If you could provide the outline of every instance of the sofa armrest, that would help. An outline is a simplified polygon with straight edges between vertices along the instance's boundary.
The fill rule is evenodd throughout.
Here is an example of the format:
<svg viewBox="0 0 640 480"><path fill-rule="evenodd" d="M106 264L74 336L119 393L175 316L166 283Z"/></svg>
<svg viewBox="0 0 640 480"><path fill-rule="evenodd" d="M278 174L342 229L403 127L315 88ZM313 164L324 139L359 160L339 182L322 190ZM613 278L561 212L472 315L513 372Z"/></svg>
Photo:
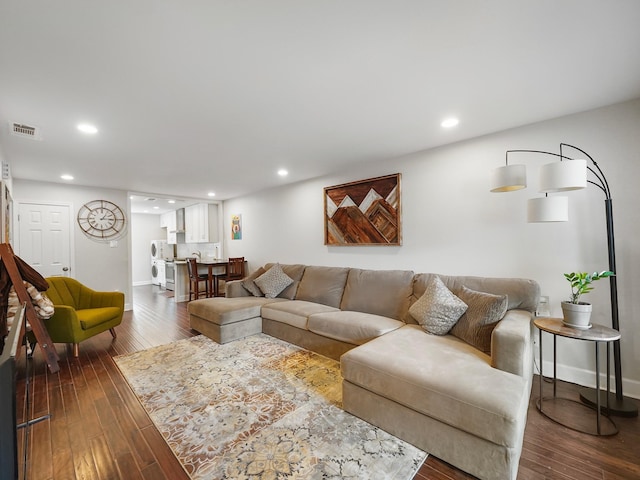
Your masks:
<svg viewBox="0 0 640 480"><path fill-rule="evenodd" d="M76 310L72 307L64 305L54 305L54 313L52 317L44 321L45 326L53 342L74 342L74 339L81 330L80 324L77 318Z"/></svg>
<svg viewBox="0 0 640 480"><path fill-rule="evenodd" d="M508 311L493 331L491 346L491 365L495 368L521 376L530 382L533 374L533 351L531 331L531 313L527 311L514 309Z"/></svg>
<svg viewBox="0 0 640 480"><path fill-rule="evenodd" d="M89 306L85 306L82 308L117 307L124 312L125 297L123 292L111 291L92 291L91 301L89 302Z"/></svg>
<svg viewBox="0 0 640 480"><path fill-rule="evenodd" d="M226 283L225 287L226 291L226 297L228 298L243 297L247 297L252 296L251 293L246 290L242 285L242 280L234 280Z"/></svg>

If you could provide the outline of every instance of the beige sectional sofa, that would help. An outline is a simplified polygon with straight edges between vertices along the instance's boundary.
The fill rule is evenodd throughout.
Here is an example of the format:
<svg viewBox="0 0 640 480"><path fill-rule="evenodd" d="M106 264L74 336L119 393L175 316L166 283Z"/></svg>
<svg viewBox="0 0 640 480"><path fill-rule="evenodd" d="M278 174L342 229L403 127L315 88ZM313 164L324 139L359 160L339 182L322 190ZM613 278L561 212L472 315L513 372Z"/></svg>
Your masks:
<svg viewBox="0 0 640 480"><path fill-rule="evenodd" d="M540 287L532 280L437 275L454 295L464 287L474 291L506 296L506 312L490 332L490 355L450 334L433 335L426 332L409 313L410 306L421 297L434 275L398 270L392 271L282 264L282 269L294 282L275 298L255 297L242 284L253 280L228 282L227 297L193 301L188 304L191 327L220 343L263 332L341 361L343 380L343 406L345 410L480 478L493 479L516 479L531 388L533 355L530 319L538 301Z"/></svg>

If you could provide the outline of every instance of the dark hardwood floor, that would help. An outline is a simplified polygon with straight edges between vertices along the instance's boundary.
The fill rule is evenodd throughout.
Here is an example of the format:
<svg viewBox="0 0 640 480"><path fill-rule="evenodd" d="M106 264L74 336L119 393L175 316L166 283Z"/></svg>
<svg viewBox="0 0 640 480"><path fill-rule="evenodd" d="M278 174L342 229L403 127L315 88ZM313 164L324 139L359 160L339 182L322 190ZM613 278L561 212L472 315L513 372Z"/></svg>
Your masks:
<svg viewBox="0 0 640 480"><path fill-rule="evenodd" d="M38 349L30 363L34 375L30 383L31 409L27 412L24 392L26 361L20 359L18 378L18 422L50 413L51 418L32 426L29 442L28 478L36 480L101 479L118 479L179 480L188 478L113 362L112 357L167 343L195 335L189 328L185 302L177 304L156 286L134 287L134 310L126 313L115 340L107 332L81 343L79 359L72 358L71 349L64 345L55 345L61 357L61 370L55 374L49 373ZM537 376L529 409L518 479L640 479L640 423L638 418L614 418L621 433L612 437L596 437L575 432L559 425L540 415L533 404L538 391ZM468 479L472 477L430 455L414 479ZM562 383L558 392L578 398L576 385ZM19 443L25 432L20 430Z"/></svg>

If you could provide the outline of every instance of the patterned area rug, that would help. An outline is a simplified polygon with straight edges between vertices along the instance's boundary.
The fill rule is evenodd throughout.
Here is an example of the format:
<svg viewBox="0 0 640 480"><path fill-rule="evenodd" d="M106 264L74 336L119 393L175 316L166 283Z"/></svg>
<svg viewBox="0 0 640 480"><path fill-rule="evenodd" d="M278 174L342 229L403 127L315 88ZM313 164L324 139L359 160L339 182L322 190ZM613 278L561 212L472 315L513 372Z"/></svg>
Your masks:
<svg viewBox="0 0 640 480"><path fill-rule="evenodd" d="M261 334L223 345L217 344L203 335L115 358L116 363L156 425L192 479L411 479L428 455L411 445L341 410L341 379L338 362L265 335Z"/></svg>

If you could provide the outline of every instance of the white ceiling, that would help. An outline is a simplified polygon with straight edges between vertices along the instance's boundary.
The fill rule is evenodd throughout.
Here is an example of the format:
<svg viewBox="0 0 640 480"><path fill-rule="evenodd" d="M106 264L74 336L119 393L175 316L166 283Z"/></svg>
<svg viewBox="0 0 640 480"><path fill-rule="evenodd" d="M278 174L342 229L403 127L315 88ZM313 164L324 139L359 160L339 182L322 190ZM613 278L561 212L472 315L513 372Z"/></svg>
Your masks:
<svg viewBox="0 0 640 480"><path fill-rule="evenodd" d="M84 0L5 0L0 3L0 146L15 178L59 182L62 172L74 175L74 184L121 189L158 195L204 198L212 190L219 200L338 171L351 164L390 158L517 126L640 97L640 0L414 0L323 0L151 0L88 2ZM9 134L10 121L39 126L43 137L39 142ZM91 137L80 133L74 127L80 122L94 123L100 131ZM460 125L448 131L438 125L450 114L460 117ZM291 174L283 179L276 174L278 168L287 168Z"/></svg>

